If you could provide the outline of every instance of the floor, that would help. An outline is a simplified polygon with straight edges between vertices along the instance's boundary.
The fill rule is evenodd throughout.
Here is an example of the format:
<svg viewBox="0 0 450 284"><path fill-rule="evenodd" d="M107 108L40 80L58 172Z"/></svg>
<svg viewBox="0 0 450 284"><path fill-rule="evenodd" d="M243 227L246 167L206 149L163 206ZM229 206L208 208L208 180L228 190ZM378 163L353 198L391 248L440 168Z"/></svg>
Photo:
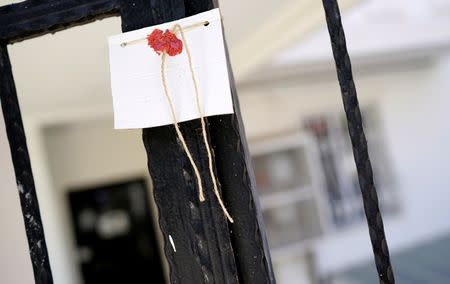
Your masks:
<svg viewBox="0 0 450 284"><path fill-rule="evenodd" d="M394 269L394 275L397 283L403 284L441 284L450 283L450 236L443 238L391 256ZM366 264L355 268L342 274L339 278L348 280L341 283L363 284L379 284L378 279L376 277L376 270L373 263L366 263Z"/></svg>

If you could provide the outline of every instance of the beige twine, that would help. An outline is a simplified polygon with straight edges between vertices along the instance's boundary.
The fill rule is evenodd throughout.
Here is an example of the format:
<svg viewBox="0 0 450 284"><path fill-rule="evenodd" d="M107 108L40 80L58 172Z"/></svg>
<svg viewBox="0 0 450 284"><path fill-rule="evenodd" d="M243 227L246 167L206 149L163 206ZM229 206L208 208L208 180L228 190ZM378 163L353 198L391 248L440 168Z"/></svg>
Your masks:
<svg viewBox="0 0 450 284"><path fill-rule="evenodd" d="M194 86L197 110L200 115L202 130L202 134L208 156L209 166L209 170L213 185L214 192L223 211L228 220L232 223L234 222L227 210L220 195L216 179L213 168L213 160L212 155L207 137L206 126L203 112L200 105L199 91L197 82L193 68L192 58L187 43L183 29L179 24L175 24L172 31L179 30L186 52L189 63L192 81ZM161 73L164 93L168 101L177 135L190 162L194 170L197 180L199 191L199 198L202 203L205 200L201 178L200 173L188 148L185 140L180 130L173 102L168 90L167 81L165 74L165 65L167 53L163 52L161 60Z"/></svg>

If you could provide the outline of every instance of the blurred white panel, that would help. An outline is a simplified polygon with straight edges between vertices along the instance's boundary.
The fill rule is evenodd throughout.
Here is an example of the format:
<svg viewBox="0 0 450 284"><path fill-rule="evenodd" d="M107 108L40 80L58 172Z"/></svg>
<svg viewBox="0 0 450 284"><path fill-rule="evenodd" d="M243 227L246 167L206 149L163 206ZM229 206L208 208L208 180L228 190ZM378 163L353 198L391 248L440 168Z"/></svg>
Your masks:
<svg viewBox="0 0 450 284"><path fill-rule="evenodd" d="M443 0L401 0L397 1L381 0L366 0L349 11L343 14L343 22L350 54L354 58L364 57L385 56L391 54L406 56L420 52L434 53L435 50L450 49L450 2ZM325 24L320 29L303 40L294 44L276 58L273 63L277 66L314 63L332 60L332 53L328 33Z"/></svg>

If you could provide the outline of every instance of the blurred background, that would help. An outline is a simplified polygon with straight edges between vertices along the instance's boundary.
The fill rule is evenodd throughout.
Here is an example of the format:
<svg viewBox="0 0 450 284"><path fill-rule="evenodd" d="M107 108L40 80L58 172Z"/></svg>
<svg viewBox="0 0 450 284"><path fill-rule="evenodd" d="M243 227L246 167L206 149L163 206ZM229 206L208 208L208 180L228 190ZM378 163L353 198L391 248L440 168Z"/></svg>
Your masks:
<svg viewBox="0 0 450 284"><path fill-rule="evenodd" d="M245 126L249 142L277 283L334 284L378 283L350 144L321 1L305 0L286 0L248 1L227 0L220 3ZM160 238L154 218L155 210L150 197L151 181L147 176L146 157L139 131L113 130L107 43L108 36L120 33L120 18L110 17L93 23L13 44L8 46L23 117L55 284L125 283L118 270L151 273L154 283L162 282L166 264L160 258ZM340 4L372 161L397 283L450 283L450 147L450 2L446 0L340 0ZM0 119L0 275L2 283L34 283L19 202L2 115ZM14 1L0 0L0 6Z"/></svg>

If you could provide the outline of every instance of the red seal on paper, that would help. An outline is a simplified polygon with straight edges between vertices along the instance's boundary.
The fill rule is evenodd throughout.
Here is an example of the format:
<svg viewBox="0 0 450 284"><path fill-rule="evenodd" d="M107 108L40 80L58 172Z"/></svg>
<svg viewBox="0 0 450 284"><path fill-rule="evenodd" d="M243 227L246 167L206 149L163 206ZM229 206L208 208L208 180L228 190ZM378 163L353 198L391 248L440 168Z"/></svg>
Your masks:
<svg viewBox="0 0 450 284"><path fill-rule="evenodd" d="M183 42L179 39L177 37L174 33L168 30L163 31L159 29L155 29L152 33L147 36L148 45L155 50L155 52L159 55L165 51L169 56L173 56L177 55L181 53L183 49Z"/></svg>

